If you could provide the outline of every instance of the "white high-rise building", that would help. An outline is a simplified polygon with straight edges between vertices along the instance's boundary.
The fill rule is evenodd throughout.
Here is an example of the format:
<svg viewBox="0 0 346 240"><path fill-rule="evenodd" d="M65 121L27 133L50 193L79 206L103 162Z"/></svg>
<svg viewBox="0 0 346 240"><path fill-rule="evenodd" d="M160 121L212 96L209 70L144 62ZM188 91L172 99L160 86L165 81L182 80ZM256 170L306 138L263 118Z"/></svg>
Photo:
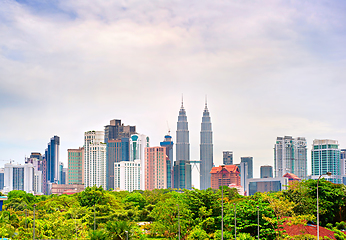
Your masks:
<svg viewBox="0 0 346 240"><path fill-rule="evenodd" d="M34 192L37 194L42 194L42 171L35 171L34 174Z"/></svg>
<svg viewBox="0 0 346 240"><path fill-rule="evenodd" d="M35 193L34 190L34 166L30 163L22 165L20 164L15 164L7 163L4 167L4 193L7 193L13 190L22 190L28 193Z"/></svg>
<svg viewBox="0 0 346 240"><path fill-rule="evenodd" d="M306 179L307 175L307 142L304 137L300 137L294 138L290 136L286 136L284 137L277 137L276 143L274 147L274 165L275 177L283 177L287 173L292 173L301 179Z"/></svg>
<svg viewBox="0 0 346 240"><path fill-rule="evenodd" d="M141 164L139 158L138 160L130 161L122 161L114 164L114 187L123 190L131 191L136 190L140 190L141 188Z"/></svg>
<svg viewBox="0 0 346 240"><path fill-rule="evenodd" d="M145 190L145 149L146 147L150 147L150 144L149 137L145 135L141 134L132 134L130 138L130 161L140 160L140 164L141 168L140 170L141 178L141 184L140 188L141 190Z"/></svg>
<svg viewBox="0 0 346 240"><path fill-rule="evenodd" d="M107 144L103 143L104 139L104 131L89 131L85 132L84 139L84 152L85 150L84 159L84 165L85 163L84 172L85 170L84 179L85 187L90 187L94 186L106 188L106 145Z"/></svg>

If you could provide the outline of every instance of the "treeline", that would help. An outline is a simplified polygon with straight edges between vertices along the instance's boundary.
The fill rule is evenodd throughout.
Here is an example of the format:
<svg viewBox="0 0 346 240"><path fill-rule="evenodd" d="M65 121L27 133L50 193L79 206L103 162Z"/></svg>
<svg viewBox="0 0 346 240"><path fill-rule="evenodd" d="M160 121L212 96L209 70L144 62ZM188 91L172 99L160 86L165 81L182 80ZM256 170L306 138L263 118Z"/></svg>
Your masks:
<svg viewBox="0 0 346 240"><path fill-rule="evenodd" d="M33 239L33 218L35 205L35 239L127 239L178 239L179 231L182 239L221 239L221 189L193 190L160 189L151 191L117 192L103 190L93 186L78 194L68 195L35 196L21 191L13 191L8 194L8 200L4 202L3 210L0 216L0 238L23 239ZM257 193L253 196L240 196L235 189L223 187L224 213L224 239L233 239L235 234L235 214L236 222L237 239L257 239L258 216L259 218L260 239L315 239L311 236L289 237L280 229L282 222L289 217L292 223L296 224L308 221L316 222L316 180L308 180L291 185L288 190L274 193ZM339 231L346 227L346 190L345 185L333 184L323 179L319 181L320 224L335 231L337 239L346 239L346 235Z"/></svg>

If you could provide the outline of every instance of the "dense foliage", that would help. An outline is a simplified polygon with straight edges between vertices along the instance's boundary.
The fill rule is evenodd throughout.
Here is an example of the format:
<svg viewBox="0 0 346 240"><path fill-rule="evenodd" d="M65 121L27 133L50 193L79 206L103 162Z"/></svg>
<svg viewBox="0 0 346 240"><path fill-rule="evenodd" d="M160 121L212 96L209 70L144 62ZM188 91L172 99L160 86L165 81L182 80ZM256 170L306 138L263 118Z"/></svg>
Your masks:
<svg viewBox="0 0 346 240"><path fill-rule="evenodd" d="M182 239L221 239L221 188L217 190L212 189L204 190L183 190L165 189L149 191L120 192L106 191L101 188L93 187L77 194L67 195L36 196L20 191L11 191L0 215L0 238L7 237L13 239L33 239L33 217L35 204L35 239L126 239L127 235L131 239L178 239L179 232ZM274 193L257 193L253 196L246 197L239 195L235 189L223 187L224 195L224 239L234 239L236 229L237 239L257 239L257 233L261 239L314 239L313 236L289 237L280 229L281 224L288 216L295 224L304 223L308 220L316 221L316 180L307 180L290 186L288 190ZM322 179L319 184L320 220L321 225L333 230L337 239L346 239L346 235L342 232L346 227L346 189L344 185L333 184Z"/></svg>

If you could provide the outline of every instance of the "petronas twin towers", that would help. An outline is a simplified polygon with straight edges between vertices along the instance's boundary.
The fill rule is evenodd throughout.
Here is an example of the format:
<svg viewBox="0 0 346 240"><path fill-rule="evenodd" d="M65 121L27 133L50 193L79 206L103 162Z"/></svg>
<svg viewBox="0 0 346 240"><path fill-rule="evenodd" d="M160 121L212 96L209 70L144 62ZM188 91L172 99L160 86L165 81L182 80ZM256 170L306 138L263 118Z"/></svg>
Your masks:
<svg viewBox="0 0 346 240"><path fill-rule="evenodd" d="M200 141L200 189L206 189L211 187L211 176L210 172L213 166L213 149L212 128L211 119L207 105L206 101L201 124ZM184 110L183 101L179 113L177 125L177 132L176 153L176 160L179 161L179 160L188 161L190 160L190 151L189 134L187 118L185 108ZM180 176L180 182L183 180L182 177L186 178L188 176ZM191 173L190 176L191 179Z"/></svg>

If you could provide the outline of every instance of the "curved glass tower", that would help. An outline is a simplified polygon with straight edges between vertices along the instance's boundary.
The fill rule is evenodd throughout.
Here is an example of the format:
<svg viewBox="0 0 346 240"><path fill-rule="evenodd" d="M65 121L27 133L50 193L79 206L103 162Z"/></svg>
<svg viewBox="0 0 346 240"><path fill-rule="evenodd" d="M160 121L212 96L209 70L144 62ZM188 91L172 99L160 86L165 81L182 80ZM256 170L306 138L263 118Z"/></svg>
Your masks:
<svg viewBox="0 0 346 240"><path fill-rule="evenodd" d="M205 107L202 119L200 137L200 161L201 159L200 168L200 188L201 190L210 188L211 186L211 176L210 172L213 166L213 152L212 131L212 127L211 120L207 106L206 102Z"/></svg>
<svg viewBox="0 0 346 240"><path fill-rule="evenodd" d="M183 160L187 161L190 160L190 150L189 137L188 124L187 119L186 112L183 106L183 101L179 112L179 113L177 125L176 140L177 138L176 147L176 160Z"/></svg>

